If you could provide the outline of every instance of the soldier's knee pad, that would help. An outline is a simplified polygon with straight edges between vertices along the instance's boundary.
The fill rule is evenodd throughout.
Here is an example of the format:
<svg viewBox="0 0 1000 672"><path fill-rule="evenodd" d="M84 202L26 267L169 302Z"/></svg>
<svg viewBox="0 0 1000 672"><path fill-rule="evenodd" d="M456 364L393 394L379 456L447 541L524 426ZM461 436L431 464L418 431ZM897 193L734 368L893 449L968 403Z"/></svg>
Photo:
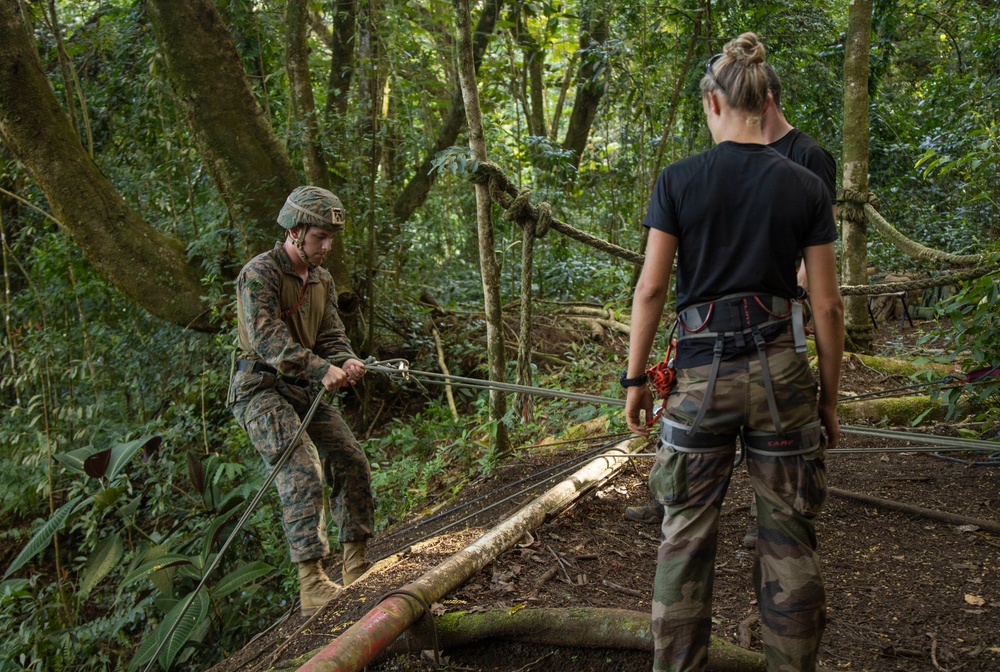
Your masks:
<svg viewBox="0 0 1000 672"><path fill-rule="evenodd" d="M801 455L813 452L822 448L823 444L823 435L821 423L817 420L798 429L779 434L774 432L747 430L743 432L743 440L748 451L758 455L780 457Z"/></svg>

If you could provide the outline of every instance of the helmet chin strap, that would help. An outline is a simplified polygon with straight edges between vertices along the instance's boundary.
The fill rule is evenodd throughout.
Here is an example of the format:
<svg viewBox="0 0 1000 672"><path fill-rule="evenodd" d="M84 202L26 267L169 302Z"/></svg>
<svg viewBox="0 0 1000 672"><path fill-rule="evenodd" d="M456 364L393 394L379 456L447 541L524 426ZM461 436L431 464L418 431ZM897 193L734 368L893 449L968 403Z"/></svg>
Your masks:
<svg viewBox="0 0 1000 672"><path fill-rule="evenodd" d="M304 249L304 243L307 231L310 225L302 225L299 236L292 236L292 243L293 245L299 253L301 259L311 268L316 268L320 266L320 262L314 262L307 254Z"/></svg>

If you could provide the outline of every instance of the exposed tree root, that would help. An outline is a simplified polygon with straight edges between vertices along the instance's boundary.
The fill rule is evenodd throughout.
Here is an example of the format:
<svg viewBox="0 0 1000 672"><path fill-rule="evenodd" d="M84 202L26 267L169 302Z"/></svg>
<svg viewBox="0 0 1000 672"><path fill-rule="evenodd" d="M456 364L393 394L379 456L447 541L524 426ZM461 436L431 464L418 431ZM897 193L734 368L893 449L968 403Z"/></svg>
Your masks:
<svg viewBox="0 0 1000 672"><path fill-rule="evenodd" d="M629 649L653 651L649 613L629 610L574 607L561 609L531 608L482 612L451 612L434 618L439 647L449 649L466 646L488 639L508 640L553 646L611 649ZM711 637L709 670L713 672L764 672L765 664L762 654L741 648L716 637ZM385 651L387 655L419 652L433 646L433 639L427 626L421 623L416 625L403 637Z"/></svg>

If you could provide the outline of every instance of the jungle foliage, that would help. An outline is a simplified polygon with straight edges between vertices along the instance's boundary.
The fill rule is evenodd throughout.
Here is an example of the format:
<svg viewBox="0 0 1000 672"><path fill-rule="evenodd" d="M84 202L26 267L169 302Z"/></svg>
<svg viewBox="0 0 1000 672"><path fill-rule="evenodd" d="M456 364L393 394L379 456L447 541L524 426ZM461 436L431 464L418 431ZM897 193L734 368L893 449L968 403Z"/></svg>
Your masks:
<svg viewBox="0 0 1000 672"><path fill-rule="evenodd" d="M0 670L142 669L265 477L264 467L225 407L234 341L232 280L246 257L278 237L273 217L294 182L326 182L348 207L348 228L332 261L353 341L364 356L407 356L417 369L438 370L433 330L447 312L455 328L442 331L444 357L457 375L483 375L485 342L473 191L457 71L454 8L447 0L193 0L179 4L162 0L0 0L0 232L4 280L0 342L0 630ZM783 106L789 120L841 157L844 47L848 2L684 0L668 5L635 0L483 0L473 6L479 87L489 158L564 222L628 249L641 249L640 226L653 179L666 163L710 147L697 88L705 60L739 31L759 32L784 83ZM875 0L871 51L869 183L887 219L914 240L950 252L999 251L1000 9L992 0ZM429 493L444 494L494 467L496 424L480 395L458 390L456 420L438 389L404 394L374 387L342 401L372 461L380 527L402 515ZM240 551L227 554L156 663L163 669L205 669L290 609L295 590L273 493L268 494L240 533ZM587 302L622 311L631 295L632 266L550 232L535 246L534 297L543 302ZM941 309L958 327L949 338L963 366L999 362L995 275L962 287ZM601 393L622 366L598 346L574 344L537 384ZM602 411L553 401L525 423L511 410L501 421L524 444ZM520 298L521 231L495 208L496 250L504 305ZM941 272L920 266L874 235L867 250L877 278L892 271ZM306 31L307 52L294 50L299 29Z"/></svg>

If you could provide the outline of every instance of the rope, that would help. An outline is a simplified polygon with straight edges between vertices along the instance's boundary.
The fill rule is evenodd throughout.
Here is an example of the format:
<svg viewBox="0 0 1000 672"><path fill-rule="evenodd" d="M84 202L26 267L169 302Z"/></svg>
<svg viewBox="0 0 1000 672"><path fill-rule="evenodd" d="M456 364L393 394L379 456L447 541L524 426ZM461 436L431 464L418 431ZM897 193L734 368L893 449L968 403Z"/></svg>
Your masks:
<svg viewBox="0 0 1000 672"><path fill-rule="evenodd" d="M427 383L445 385L449 384L477 389L492 390L579 401L601 405L624 406L625 400L611 397L607 397L507 383L410 369L407 360L396 359L377 362L366 363L366 370L406 380L412 377L420 379Z"/></svg>
<svg viewBox="0 0 1000 672"><path fill-rule="evenodd" d="M522 385L410 369L408 361L403 359L366 362L366 369L371 372L382 373L390 377L404 381L413 380L430 384L452 385L474 389L489 390L584 402L599 405L625 407L626 401L622 399ZM848 403L866 398L887 397L906 390L937 385L944 387L959 384L975 385L975 382L961 381L957 376L947 375L938 380L916 383L912 385L850 396L844 394L838 398L839 402Z"/></svg>
<svg viewBox="0 0 1000 672"><path fill-rule="evenodd" d="M960 255L948 253L924 246L904 236L878 213L879 201L874 192L865 194L851 189L840 189L837 202L845 218L856 220L868 219L874 227L906 254L921 260L963 266L976 266L971 270L944 276L901 283L884 283L872 285L841 286L841 295L868 295L930 288L981 277L1000 268L1000 264L988 264L986 255ZM510 180L496 163L487 160L479 162L471 178L474 183L487 185L492 199L505 210L504 219L515 222L523 228L527 222L535 222L535 236L541 238L551 228L589 246L640 266L644 263L644 255L619 246L577 229L553 216L551 206L544 202L532 204L530 200L531 190L519 190Z"/></svg>
<svg viewBox="0 0 1000 672"><path fill-rule="evenodd" d="M498 165L490 161L480 161L472 175L472 181L478 184L484 184L488 186L492 200L507 210L521 197L523 192L528 192L518 204L514 216L518 223L528 220L534 221L536 225L536 236L542 236L550 227L567 236L589 246L640 266L644 263L644 256L638 253L619 246L577 229L551 216L551 206L541 203L534 205L530 204L530 190L519 190L502 171Z"/></svg>
<svg viewBox="0 0 1000 672"><path fill-rule="evenodd" d="M913 258L936 263L945 263L960 266L972 266L983 263L985 259L984 255L979 254L969 255L961 255L949 253L927 247L907 237L882 217L871 203L865 203L863 208L868 220L876 229L899 249Z"/></svg>
<svg viewBox="0 0 1000 672"><path fill-rule="evenodd" d="M412 598L418 602L422 609L422 618L426 618L429 624L431 632L435 666L441 667L439 640L436 625L431 609L424 598L412 591L401 589L396 589L383 594L375 603L380 603L390 596L399 595Z"/></svg>
<svg viewBox="0 0 1000 672"><path fill-rule="evenodd" d="M863 285L847 285L839 287L841 294L845 296L884 294L922 289L947 285L978 278L1000 270L1000 264L995 263L987 265L979 266L958 272L944 274L936 277L919 279L911 281Z"/></svg>

